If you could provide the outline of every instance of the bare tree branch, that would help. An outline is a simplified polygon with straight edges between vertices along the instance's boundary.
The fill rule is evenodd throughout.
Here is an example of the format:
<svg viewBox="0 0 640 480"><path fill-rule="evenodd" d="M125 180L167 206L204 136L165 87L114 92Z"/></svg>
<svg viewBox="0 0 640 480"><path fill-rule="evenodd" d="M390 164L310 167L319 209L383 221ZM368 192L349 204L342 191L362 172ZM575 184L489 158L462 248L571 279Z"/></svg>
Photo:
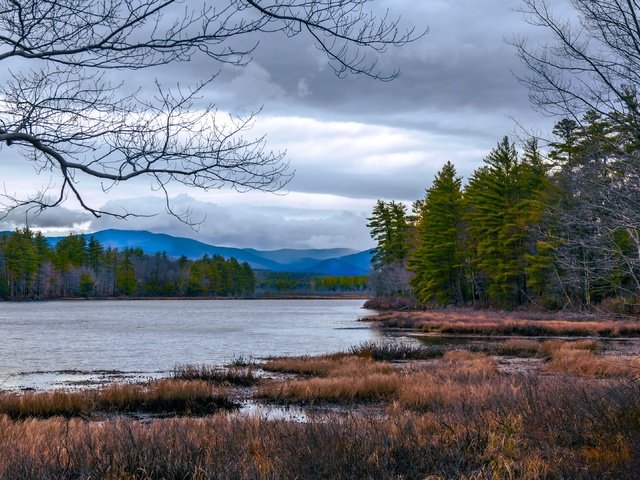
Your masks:
<svg viewBox="0 0 640 480"><path fill-rule="evenodd" d="M134 178L147 178L165 196L167 212L192 225L191 212L177 212L171 207L169 187L175 184L206 190L229 186L239 191L258 190L273 192L282 189L293 176L284 154L267 150L264 137L246 139L257 112L241 117L219 113L214 105L201 105L203 89L211 84L215 76L190 87L167 88L156 81L153 98L139 90L132 93L105 74L110 70L138 70L191 60L204 55L215 64L247 65L256 46L255 36L281 32L290 37L306 32L324 54L339 77L352 72L383 80L395 79L397 72L383 73L378 67L378 56L391 46L401 46L420 37L412 28L402 32L398 19L391 19L387 13L379 19L364 10L369 0L226 0L197 2L173 0L0 0L0 60L11 68L9 81L0 88L0 148L10 147L35 165L37 170L55 173L61 182L55 188L52 184L24 200L5 194L6 207L31 206L40 209L61 205L69 195L94 216L109 215L124 219L133 213L107 212L86 203L81 181L88 178L99 179L105 191Z"/></svg>

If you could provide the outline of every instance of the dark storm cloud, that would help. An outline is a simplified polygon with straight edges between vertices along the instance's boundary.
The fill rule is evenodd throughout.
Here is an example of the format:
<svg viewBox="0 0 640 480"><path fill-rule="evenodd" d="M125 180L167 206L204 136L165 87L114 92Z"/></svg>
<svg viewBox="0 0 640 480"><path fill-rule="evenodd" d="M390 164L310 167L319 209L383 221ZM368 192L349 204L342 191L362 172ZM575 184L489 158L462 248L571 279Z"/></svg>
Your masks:
<svg viewBox="0 0 640 480"><path fill-rule="evenodd" d="M226 68L210 89L210 94L219 101L222 108L247 110L264 104L264 114L307 115L314 118L346 119L398 126L400 121L415 128L458 135L473 128L461 118L456 125L438 122L434 115L452 115L467 111L491 111L506 124L509 115L533 118L526 91L513 76L523 68L516 57L514 48L504 41L520 35L536 36L539 32L528 26L520 13L514 10L519 1L489 0L452 0L445 2L396 1L373 2L377 9L388 7L393 14L402 15L404 25L415 24L418 29L429 27L428 35L400 49L391 48L380 60L381 69L386 72L398 67L402 72L399 78L389 83L376 81L358 75L339 80L326 65L326 60L309 39L302 36L291 39L281 35L263 36L250 68L238 69ZM188 66L188 70L201 75L210 66L205 59L199 59ZM480 128L478 134L486 136L490 133Z"/></svg>

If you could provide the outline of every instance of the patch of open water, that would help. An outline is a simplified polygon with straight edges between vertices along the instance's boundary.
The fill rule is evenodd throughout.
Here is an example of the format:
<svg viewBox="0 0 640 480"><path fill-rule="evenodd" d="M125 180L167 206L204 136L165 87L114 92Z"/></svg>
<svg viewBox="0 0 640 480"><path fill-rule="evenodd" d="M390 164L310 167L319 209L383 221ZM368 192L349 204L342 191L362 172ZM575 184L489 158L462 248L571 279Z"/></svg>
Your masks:
<svg viewBox="0 0 640 480"><path fill-rule="evenodd" d="M222 365L239 358L247 359L286 355L314 355L344 350L364 342L378 340L381 335L377 330L364 327L356 320L374 312L362 309L363 300L135 300L20 302L0 302L0 390L68 388L83 388L115 381L135 381L166 376L175 365L194 364Z"/></svg>

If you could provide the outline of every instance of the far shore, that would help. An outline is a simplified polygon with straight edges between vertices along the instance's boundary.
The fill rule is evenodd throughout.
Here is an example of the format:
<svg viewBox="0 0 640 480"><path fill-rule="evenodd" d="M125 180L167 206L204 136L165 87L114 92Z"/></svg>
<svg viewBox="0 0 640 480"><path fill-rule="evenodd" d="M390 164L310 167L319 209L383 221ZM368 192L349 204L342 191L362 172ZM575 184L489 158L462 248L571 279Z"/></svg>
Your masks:
<svg viewBox="0 0 640 480"><path fill-rule="evenodd" d="M161 297L124 296L112 297L71 297L49 298L40 298L13 300L4 300L0 299L0 303L4 302L11 303L40 302L65 301L116 301L165 300L183 301L196 300L222 300L226 301L239 300L361 300L365 301L371 298L367 295L355 294L312 294L308 295L300 294L285 294L281 295L269 294L265 295L248 297L234 297L212 296L193 297L187 296Z"/></svg>

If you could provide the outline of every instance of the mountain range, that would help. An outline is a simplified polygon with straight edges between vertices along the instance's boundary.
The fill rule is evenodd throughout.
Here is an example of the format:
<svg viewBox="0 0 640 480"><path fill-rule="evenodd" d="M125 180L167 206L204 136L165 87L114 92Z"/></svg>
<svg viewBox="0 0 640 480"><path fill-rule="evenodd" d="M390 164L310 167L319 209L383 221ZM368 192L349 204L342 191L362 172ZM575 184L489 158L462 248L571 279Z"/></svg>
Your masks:
<svg viewBox="0 0 640 480"><path fill-rule="evenodd" d="M171 257L186 257L192 259L201 258L204 254L219 255L225 258L235 258L240 262L247 262L254 269L282 272L309 273L325 275L369 275L371 268L371 254L369 250L359 252L345 248L323 249L285 249L264 251L248 248L244 249L212 245L192 239L145 231L108 229L85 235L88 237L92 236L104 246L121 249L126 248L140 248L147 254L166 252ZM53 246L64 237L48 237L49 244Z"/></svg>

